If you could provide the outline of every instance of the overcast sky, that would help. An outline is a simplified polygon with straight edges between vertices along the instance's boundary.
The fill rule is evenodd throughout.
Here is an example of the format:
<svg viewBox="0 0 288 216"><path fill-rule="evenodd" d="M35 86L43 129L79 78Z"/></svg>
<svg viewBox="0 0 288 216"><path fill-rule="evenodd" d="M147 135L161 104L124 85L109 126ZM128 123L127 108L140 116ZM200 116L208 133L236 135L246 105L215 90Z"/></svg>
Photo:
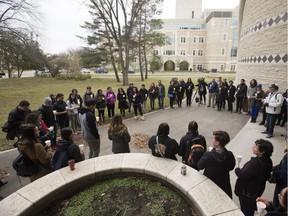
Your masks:
<svg viewBox="0 0 288 216"><path fill-rule="evenodd" d="M52 53L58 53L67 51L69 49L75 49L83 45L84 45L82 41L74 35L86 35L85 30L80 27L84 22L90 20L87 7L83 4L84 0L42 0L38 2L40 8L40 12L42 15L41 19L42 23L39 40L40 40L41 47L45 52ZM203 0L203 5L202 9L230 9L234 8L238 5L240 0ZM176 0L164 0L162 18L174 18L175 10L175 4Z"/></svg>

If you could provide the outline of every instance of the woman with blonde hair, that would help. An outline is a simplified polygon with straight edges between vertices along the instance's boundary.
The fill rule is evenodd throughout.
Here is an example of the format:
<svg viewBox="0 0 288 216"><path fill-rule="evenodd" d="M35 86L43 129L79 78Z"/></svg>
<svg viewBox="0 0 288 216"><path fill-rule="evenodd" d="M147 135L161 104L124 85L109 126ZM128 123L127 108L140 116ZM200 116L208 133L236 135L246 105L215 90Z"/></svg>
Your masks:
<svg viewBox="0 0 288 216"><path fill-rule="evenodd" d="M112 151L114 154L121 153L130 153L129 143L131 139L130 135L126 126L123 122L123 119L121 115L115 115L112 119L111 123L108 129L108 136L109 140L112 140Z"/></svg>

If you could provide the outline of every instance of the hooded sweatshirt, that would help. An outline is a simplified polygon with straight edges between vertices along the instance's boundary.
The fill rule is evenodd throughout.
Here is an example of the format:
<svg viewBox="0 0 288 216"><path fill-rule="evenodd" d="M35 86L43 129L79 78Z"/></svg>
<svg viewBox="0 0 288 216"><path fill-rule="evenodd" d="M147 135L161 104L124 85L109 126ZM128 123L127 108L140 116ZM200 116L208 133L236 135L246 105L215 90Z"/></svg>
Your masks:
<svg viewBox="0 0 288 216"><path fill-rule="evenodd" d="M65 140L60 140L57 144L58 149L62 151L66 151L68 150L69 159L75 159L75 163L85 160L80 152L80 151L79 147L75 144L74 144L72 140L67 141Z"/></svg>
<svg viewBox="0 0 288 216"><path fill-rule="evenodd" d="M90 109L85 108L81 108L79 111L79 118L81 126L82 131L81 133L82 137L86 140L95 139L100 139L98 131L98 129L95 116Z"/></svg>
<svg viewBox="0 0 288 216"><path fill-rule="evenodd" d="M202 157L198 163L197 163L199 170L205 169L204 174L206 176L210 179L216 184L231 198L232 198L232 191L230 181L230 177L229 172L234 169L235 165L235 159L233 153L224 148L222 152L218 152L214 147L211 152L206 152Z"/></svg>

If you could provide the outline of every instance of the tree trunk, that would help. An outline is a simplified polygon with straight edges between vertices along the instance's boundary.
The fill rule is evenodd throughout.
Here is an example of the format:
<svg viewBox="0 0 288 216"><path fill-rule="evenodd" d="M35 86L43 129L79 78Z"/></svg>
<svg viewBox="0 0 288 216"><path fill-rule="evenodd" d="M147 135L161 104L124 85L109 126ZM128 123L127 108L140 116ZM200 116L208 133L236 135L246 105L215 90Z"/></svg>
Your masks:
<svg viewBox="0 0 288 216"><path fill-rule="evenodd" d="M141 25L142 19L142 13L140 13L139 28L138 44L138 55L139 65L140 71L141 81L144 81L143 71L142 64L141 46L142 32L142 23Z"/></svg>

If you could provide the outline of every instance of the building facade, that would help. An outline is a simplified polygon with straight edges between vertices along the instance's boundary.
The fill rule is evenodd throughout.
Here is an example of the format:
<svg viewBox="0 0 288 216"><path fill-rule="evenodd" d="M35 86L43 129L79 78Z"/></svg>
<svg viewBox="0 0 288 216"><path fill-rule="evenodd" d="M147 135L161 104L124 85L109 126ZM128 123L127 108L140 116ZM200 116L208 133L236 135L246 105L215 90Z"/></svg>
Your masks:
<svg viewBox="0 0 288 216"><path fill-rule="evenodd" d="M282 92L287 89L287 10L287 0L241 0L239 14L239 30L240 34L236 79L238 80L242 78L249 80L255 78L260 83L264 84L266 90L269 83L275 83L279 85Z"/></svg>
<svg viewBox="0 0 288 216"><path fill-rule="evenodd" d="M238 8L227 10L206 10L202 12L202 0L176 0L176 14L175 19L164 19L163 27L160 31L166 35L166 44L161 47L155 47L154 53L159 56L160 56L163 63L162 71L201 71L205 70L212 71L235 71L237 67L238 35Z"/></svg>

